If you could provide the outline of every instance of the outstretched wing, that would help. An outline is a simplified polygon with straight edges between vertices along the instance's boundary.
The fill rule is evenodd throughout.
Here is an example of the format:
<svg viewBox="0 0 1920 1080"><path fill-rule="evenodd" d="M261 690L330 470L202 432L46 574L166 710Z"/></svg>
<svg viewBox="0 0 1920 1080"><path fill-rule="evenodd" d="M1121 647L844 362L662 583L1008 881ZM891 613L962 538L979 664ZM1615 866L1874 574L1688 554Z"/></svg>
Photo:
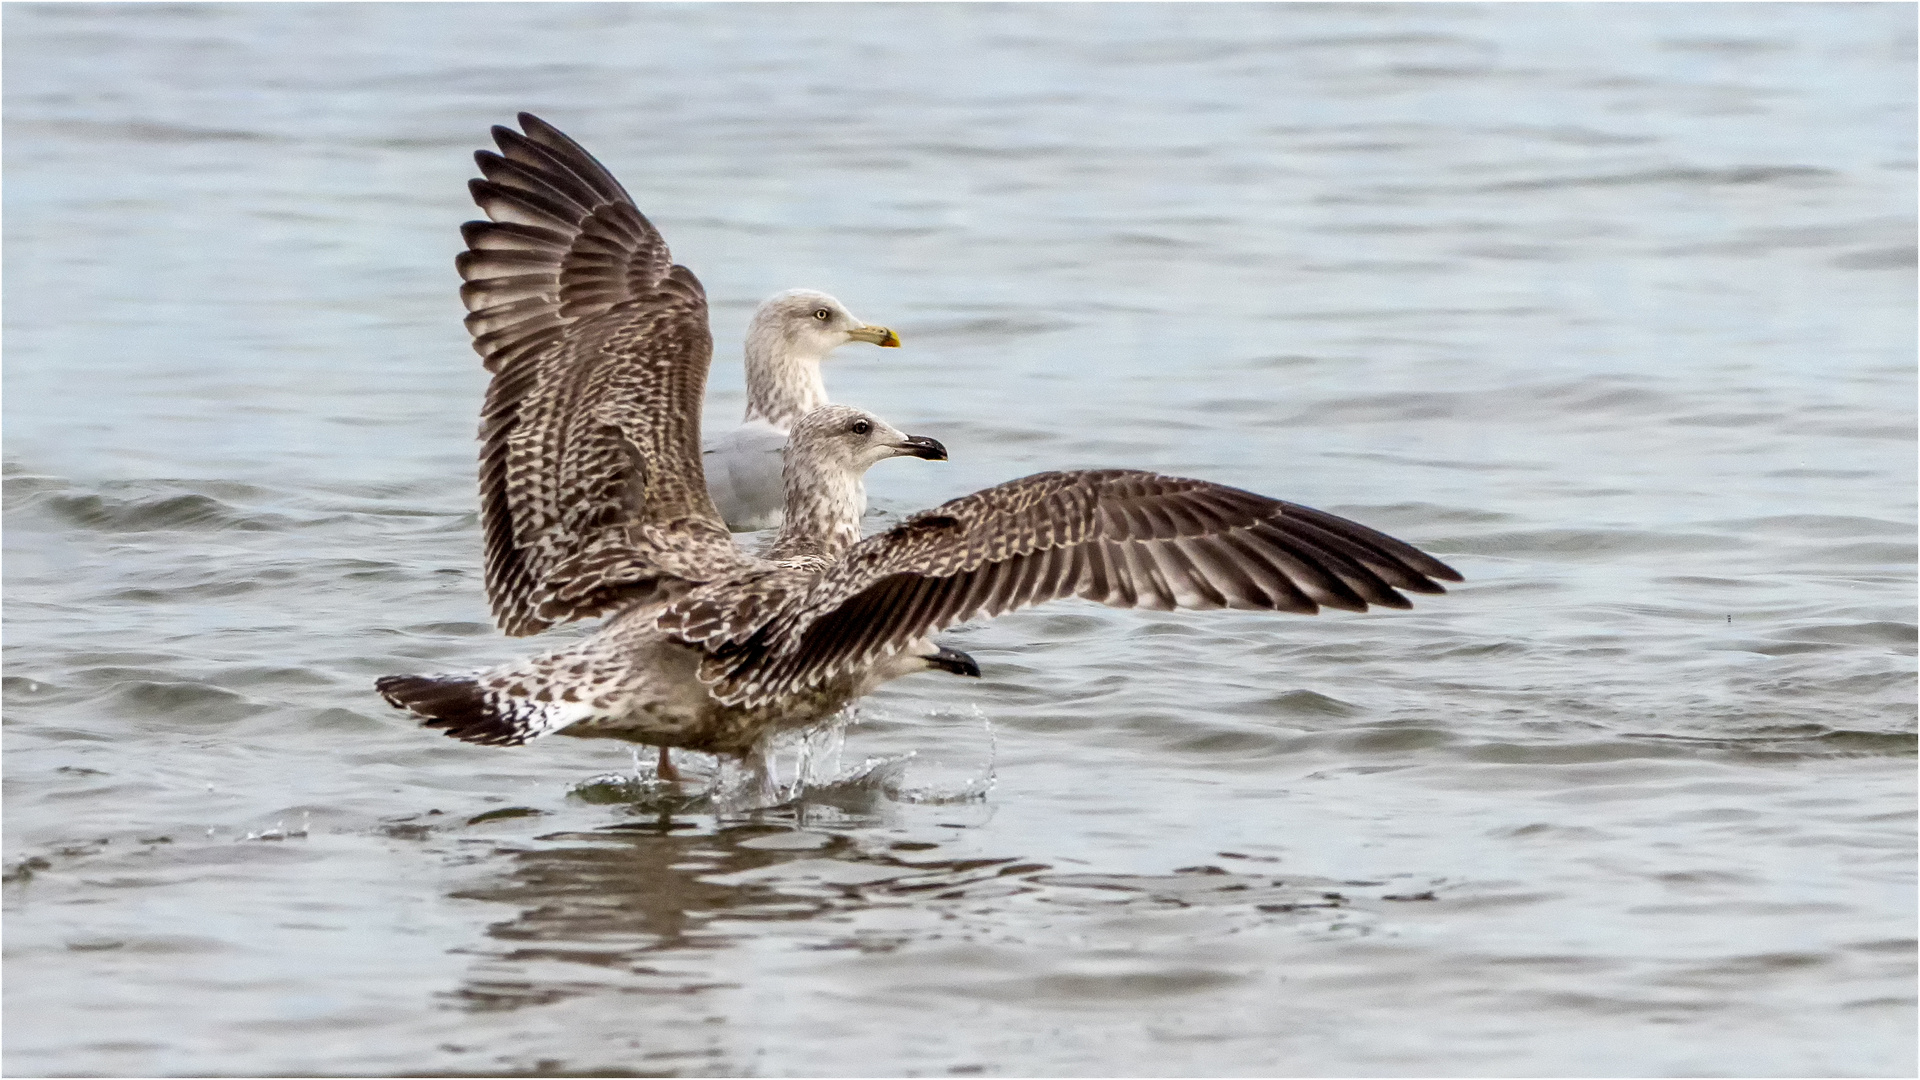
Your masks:
<svg viewBox="0 0 1920 1080"><path fill-rule="evenodd" d="M690 270L672 264L668 246L609 172L573 140L532 115L521 113L523 133L496 126L491 130L501 153L475 153L484 178L469 182L475 201L492 220L462 226L468 248L456 260L474 346L493 375L482 414L480 479L486 547L486 584L496 620L509 635L530 635L556 623L593 615L669 578L701 579L740 558L710 500L701 468L699 426L711 349L705 293Z"/></svg>
<svg viewBox="0 0 1920 1080"><path fill-rule="evenodd" d="M753 705L860 670L919 639L976 615L991 615L1072 595L1117 607L1273 610L1313 614L1322 606L1361 611L1372 605L1407 609L1411 603L1397 591L1444 593L1435 579L1461 581L1453 569L1401 541L1335 515L1212 483L1129 470L1041 473L956 499L862 542L812 588L806 597L747 641L736 637L702 669L721 701Z"/></svg>

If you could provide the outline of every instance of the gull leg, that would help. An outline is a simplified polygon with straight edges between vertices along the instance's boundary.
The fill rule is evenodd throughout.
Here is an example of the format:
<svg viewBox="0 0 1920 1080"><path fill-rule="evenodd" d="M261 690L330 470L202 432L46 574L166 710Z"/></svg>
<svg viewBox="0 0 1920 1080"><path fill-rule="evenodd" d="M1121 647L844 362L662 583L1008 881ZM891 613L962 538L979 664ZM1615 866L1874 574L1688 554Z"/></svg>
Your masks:
<svg viewBox="0 0 1920 1080"><path fill-rule="evenodd" d="M658 778L664 781L677 783L683 779L682 774L672 765L667 746L660 746L659 753L657 771Z"/></svg>
<svg viewBox="0 0 1920 1080"><path fill-rule="evenodd" d="M767 805L773 805L781 799L774 783L773 768L766 740L764 739L757 743L745 758L743 762L751 772L751 782L760 798L767 801Z"/></svg>

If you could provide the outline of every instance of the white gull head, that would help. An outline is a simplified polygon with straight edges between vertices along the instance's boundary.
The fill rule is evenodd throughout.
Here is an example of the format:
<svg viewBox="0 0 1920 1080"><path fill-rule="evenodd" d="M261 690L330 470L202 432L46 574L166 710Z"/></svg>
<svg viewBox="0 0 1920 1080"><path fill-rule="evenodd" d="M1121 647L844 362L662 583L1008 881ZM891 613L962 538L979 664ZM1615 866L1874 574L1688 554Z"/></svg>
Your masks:
<svg viewBox="0 0 1920 1080"><path fill-rule="evenodd" d="M746 421L761 419L783 429L829 402L818 365L840 346L857 341L898 348L900 338L889 328L862 323L832 296L812 290L797 289L779 293L763 302L755 312L744 343L747 392Z"/></svg>

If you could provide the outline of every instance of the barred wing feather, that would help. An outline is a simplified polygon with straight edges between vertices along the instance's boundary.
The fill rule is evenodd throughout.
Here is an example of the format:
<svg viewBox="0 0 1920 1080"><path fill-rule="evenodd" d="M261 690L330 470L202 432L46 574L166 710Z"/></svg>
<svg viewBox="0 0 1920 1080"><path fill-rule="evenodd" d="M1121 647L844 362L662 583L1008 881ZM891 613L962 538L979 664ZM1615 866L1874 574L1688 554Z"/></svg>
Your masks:
<svg viewBox="0 0 1920 1080"><path fill-rule="evenodd" d="M1072 595L1116 607L1271 610L1313 614L1322 606L1364 612L1370 605L1410 608L1401 592L1444 593L1437 580L1459 581L1457 572L1405 543L1338 516L1213 483L1129 470L1041 473L956 499L861 542L794 606L745 642L738 639L702 668L718 699L754 706L865 668L946 626Z"/></svg>
<svg viewBox="0 0 1920 1080"><path fill-rule="evenodd" d="M711 503L701 471L699 421L712 351L705 294L693 272L674 264L664 241L609 172L573 140L530 114L521 113L522 132L493 128L500 154L480 150L475 158L485 178L470 182L474 199L491 220L463 226L468 249L456 260L474 346L493 375L482 412L480 480L486 548L486 584L497 622L510 635L534 634L556 623L597 614L635 594L677 579L704 580L741 559Z"/></svg>

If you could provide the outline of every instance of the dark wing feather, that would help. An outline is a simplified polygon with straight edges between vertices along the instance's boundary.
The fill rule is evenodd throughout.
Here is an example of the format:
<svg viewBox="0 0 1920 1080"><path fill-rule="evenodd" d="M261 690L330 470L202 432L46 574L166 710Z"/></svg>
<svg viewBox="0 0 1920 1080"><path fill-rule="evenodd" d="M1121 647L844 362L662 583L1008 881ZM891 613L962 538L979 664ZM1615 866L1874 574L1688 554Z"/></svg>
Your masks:
<svg viewBox="0 0 1920 1080"><path fill-rule="evenodd" d="M965 620L1073 595L1118 607L1275 610L1313 614L1322 606L1362 611L1372 605L1405 608L1411 605L1396 589L1427 593L1445 592L1436 580L1461 581L1453 569L1401 541L1340 517L1221 485L1135 470L1041 473L953 500L860 543L789 610L745 644L702 668L721 701L757 705L859 670L939 630Z"/></svg>
<svg viewBox="0 0 1920 1080"><path fill-rule="evenodd" d="M486 583L496 620L506 633L524 636L682 581L702 581L740 560L706 492L700 456L699 421L711 351L705 294L691 271L673 264L667 245L610 173L578 144L534 116L522 113L522 132L493 128L499 151L475 154L484 177L469 184L476 202L492 220L462 226L468 249L456 258L474 346L493 375L482 414L480 482L486 543Z"/></svg>

